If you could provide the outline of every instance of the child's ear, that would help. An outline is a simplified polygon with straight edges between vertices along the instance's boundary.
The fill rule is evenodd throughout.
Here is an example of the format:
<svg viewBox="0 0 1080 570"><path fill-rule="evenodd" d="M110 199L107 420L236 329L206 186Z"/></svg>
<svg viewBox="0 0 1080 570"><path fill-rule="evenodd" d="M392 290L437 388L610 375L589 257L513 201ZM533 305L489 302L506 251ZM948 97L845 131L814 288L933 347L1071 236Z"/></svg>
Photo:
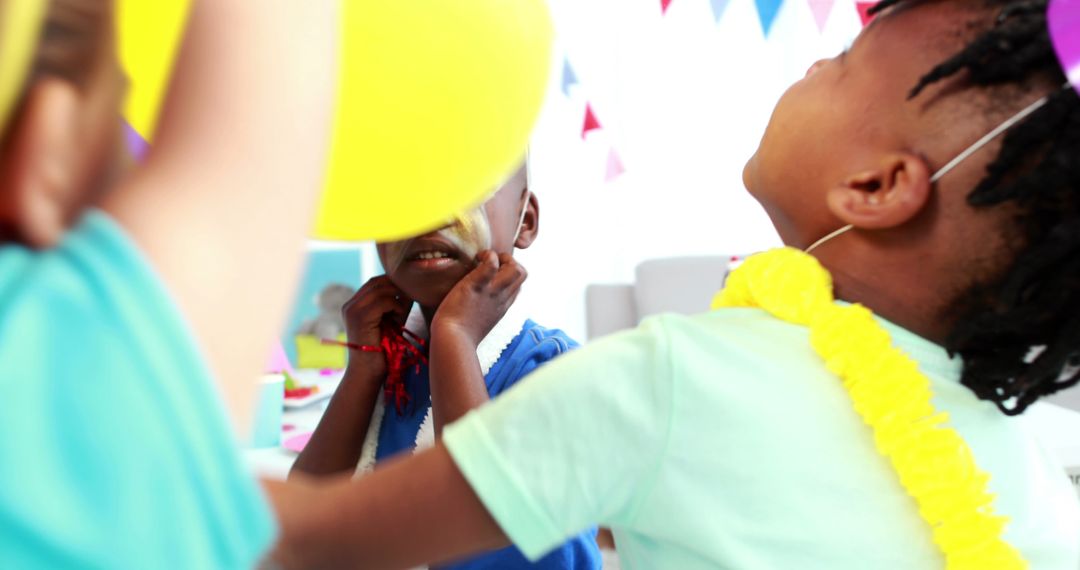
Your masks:
<svg viewBox="0 0 1080 570"><path fill-rule="evenodd" d="M513 246L519 249L526 249L532 245L538 235L540 214L538 200L533 192L526 189L527 194L524 215L518 237Z"/></svg>
<svg viewBox="0 0 1080 570"><path fill-rule="evenodd" d="M884 229L900 226L911 220L927 205L931 188L929 167L921 157L908 153L898 153L886 156L881 160L879 168L856 174L829 190L826 197L829 210L845 223L861 229Z"/></svg>
<svg viewBox="0 0 1080 570"><path fill-rule="evenodd" d="M4 152L0 159L0 223L26 245L36 248L46 248L58 244L67 229L70 204L78 182L77 140L79 135L78 116L81 101L79 92L73 84L59 79L42 79L31 85L4 141Z"/></svg>

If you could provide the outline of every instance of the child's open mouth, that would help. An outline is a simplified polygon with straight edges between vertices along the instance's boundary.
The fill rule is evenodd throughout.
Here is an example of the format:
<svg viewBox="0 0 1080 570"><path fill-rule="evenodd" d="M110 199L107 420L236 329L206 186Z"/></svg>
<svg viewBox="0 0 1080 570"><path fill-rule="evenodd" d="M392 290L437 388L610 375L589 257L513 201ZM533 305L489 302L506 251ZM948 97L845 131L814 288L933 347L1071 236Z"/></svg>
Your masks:
<svg viewBox="0 0 1080 570"><path fill-rule="evenodd" d="M461 257L460 253L452 245L437 238L422 238L415 241L404 257L405 261L410 267L423 270L433 270L442 269L458 263Z"/></svg>
<svg viewBox="0 0 1080 570"><path fill-rule="evenodd" d="M440 251L424 251L407 257L406 262L412 266L422 269L438 269L452 264L457 263L457 257L452 255L448 252Z"/></svg>

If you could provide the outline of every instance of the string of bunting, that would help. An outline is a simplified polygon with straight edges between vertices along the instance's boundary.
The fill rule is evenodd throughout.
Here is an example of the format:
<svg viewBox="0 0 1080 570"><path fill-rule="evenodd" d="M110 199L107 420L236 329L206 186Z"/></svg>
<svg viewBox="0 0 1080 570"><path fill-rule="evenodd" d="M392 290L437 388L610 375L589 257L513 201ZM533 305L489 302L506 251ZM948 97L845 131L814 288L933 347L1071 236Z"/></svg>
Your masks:
<svg viewBox="0 0 1080 570"><path fill-rule="evenodd" d="M785 0L753 0L764 34L769 35ZM837 0L806 0L819 31L823 32L827 23L837 4ZM583 140L588 140L590 133L603 130L603 126L591 102L586 101L583 113L581 136ZM580 85L580 81L569 59L565 57L563 65L560 88L563 95L568 98L572 97L573 88ZM621 176L625 171L622 160L614 146L610 146L607 156L605 180L609 182ZM863 26L867 25L871 18L867 11L877 2L853 0L845 3L857 13ZM731 0L707 0L714 21L718 23L726 12ZM659 0L661 15L666 15L676 0ZM680 3L701 0L679 0Z"/></svg>
<svg viewBox="0 0 1080 570"><path fill-rule="evenodd" d="M785 0L753 0L764 33L768 37ZM837 0L805 0L808 4L814 17L819 30L823 31ZM718 23L723 16L731 0L708 0L714 21ZM850 3L851 7L857 11L864 26L869 22L867 11L877 1L855 1ZM660 0L661 15L666 15L675 0ZM678 0L682 3L689 0Z"/></svg>
<svg viewBox="0 0 1080 570"><path fill-rule="evenodd" d="M622 160L614 146L609 146L607 155L605 175L605 182L611 182L623 174L625 170ZM590 102L586 101L584 111L581 133L582 140L588 140L590 133L603 130L603 126L599 120ZM561 90L564 95L569 98L573 87L579 85L579 80L569 60L564 59L561 81Z"/></svg>
<svg viewBox="0 0 1080 570"><path fill-rule="evenodd" d="M785 0L753 0L764 33L768 37ZM819 31L823 31L837 3L836 0L806 0ZM126 121L123 126L128 145L136 159L142 159L150 149L147 141ZM604 129L591 102L585 102L581 134L583 140L588 140L591 133ZM608 148L605 181L610 182L626 172L621 157L613 145ZM580 81L569 59L565 57L561 77L561 91L565 97L570 98L574 87L579 86ZM877 2L853 0L845 3L852 9L856 11L863 25L867 25L871 18L867 11ZM717 24L726 12L731 0L707 0L714 20ZM666 15L676 0L660 0L661 15ZM679 0L680 4L685 2L702 0Z"/></svg>

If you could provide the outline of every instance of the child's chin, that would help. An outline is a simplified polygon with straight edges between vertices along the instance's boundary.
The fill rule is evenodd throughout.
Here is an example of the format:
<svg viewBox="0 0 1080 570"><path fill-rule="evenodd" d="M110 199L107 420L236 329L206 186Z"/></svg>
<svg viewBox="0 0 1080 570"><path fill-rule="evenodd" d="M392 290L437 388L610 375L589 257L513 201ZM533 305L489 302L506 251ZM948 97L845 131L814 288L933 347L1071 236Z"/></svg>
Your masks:
<svg viewBox="0 0 1080 570"><path fill-rule="evenodd" d="M414 287L412 291L403 289L404 292L419 305L425 307L436 307L440 305L443 300L453 287L436 287L433 283L426 286L420 287Z"/></svg>

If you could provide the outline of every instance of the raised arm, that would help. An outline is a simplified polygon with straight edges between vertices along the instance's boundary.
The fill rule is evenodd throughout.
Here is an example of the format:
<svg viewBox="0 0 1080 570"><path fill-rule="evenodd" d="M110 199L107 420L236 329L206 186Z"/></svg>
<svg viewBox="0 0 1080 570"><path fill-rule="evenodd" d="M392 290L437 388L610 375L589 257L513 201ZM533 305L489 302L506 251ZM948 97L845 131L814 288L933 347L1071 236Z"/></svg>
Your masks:
<svg viewBox="0 0 1080 570"><path fill-rule="evenodd" d="M195 3L152 150L146 164L102 204L146 252L191 323L238 425L248 425L255 376L260 370L273 337L285 319L288 302L301 267L304 245L325 170L336 69L336 0L200 0Z"/></svg>
<svg viewBox="0 0 1080 570"><path fill-rule="evenodd" d="M478 255L478 266L458 283L442 302L432 322L431 333L430 377L434 425L437 436L441 436L443 427L461 418L469 411L489 401L486 383L476 353L479 344L512 305L527 277L527 271L508 254L497 255L489 250Z"/></svg>
<svg viewBox="0 0 1080 570"><path fill-rule="evenodd" d="M405 568L423 563L445 561L504 545L510 536L525 555L535 559L597 523L631 528L642 501L652 496L672 434L674 397L665 334L658 325L648 325L636 330L607 338L551 362L511 390L452 425L433 449L392 461L359 480L339 479L318 486L301 479L269 487L282 524L282 537L275 556L288 568Z"/></svg>
<svg viewBox="0 0 1080 570"><path fill-rule="evenodd" d="M440 445L404 461L394 461L356 483L344 476L332 481L292 478L289 483L271 482L265 483L282 525L281 540L272 556L283 567L289 569L321 568L403 569L434 561L445 561L509 545L508 540L458 470L446 449Z"/></svg>
<svg viewBox="0 0 1080 570"><path fill-rule="evenodd" d="M350 349L347 369L312 437L294 464L291 474L326 475L355 471L387 371L385 354ZM383 319L391 319L402 324L406 320L412 303L386 276L370 279L342 308L349 343L358 346L379 346Z"/></svg>

